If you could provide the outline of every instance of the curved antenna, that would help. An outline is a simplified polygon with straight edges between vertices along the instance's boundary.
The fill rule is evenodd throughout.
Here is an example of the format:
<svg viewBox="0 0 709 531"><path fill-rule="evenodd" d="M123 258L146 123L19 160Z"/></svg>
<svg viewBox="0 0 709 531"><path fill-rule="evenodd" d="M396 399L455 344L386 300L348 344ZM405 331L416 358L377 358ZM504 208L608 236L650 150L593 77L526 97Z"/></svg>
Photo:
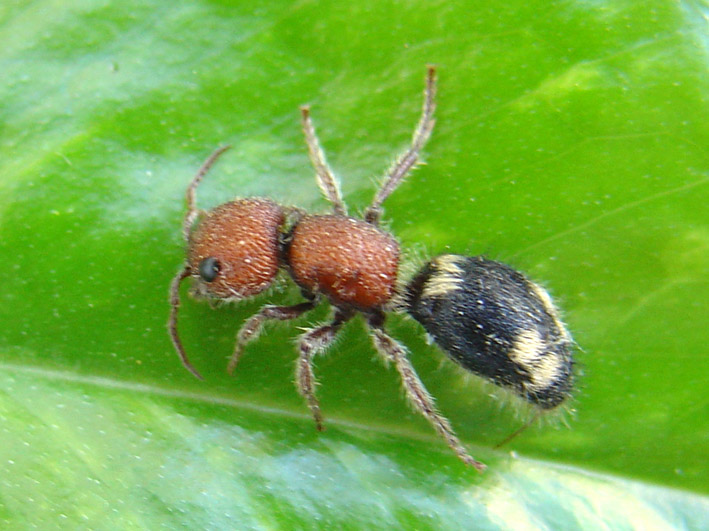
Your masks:
<svg viewBox="0 0 709 531"><path fill-rule="evenodd" d="M206 159L197 172L188 186L186 192L186 198L188 209L185 215L183 223L183 236L185 241L189 241L189 236L191 228L199 212L196 206L196 188L212 166L220 156L220 155L232 147L229 144L218 148Z"/></svg>
<svg viewBox="0 0 709 531"><path fill-rule="evenodd" d="M185 368L199 379L203 379L199 372L192 366L189 360L179 337L177 320L180 303L179 294L179 289L182 281L191 275L191 269L187 263L183 268L173 279L170 286L170 297L171 311L167 326L173 344ZM186 242L189 242L189 237L192 226L199 212L196 206L196 189L206 174L222 153L228 150L232 146L226 145L218 148L205 160L187 187L186 194L187 210L183 222L183 236Z"/></svg>
<svg viewBox="0 0 709 531"><path fill-rule="evenodd" d="M435 121L433 117L436 105L435 101L436 91L436 67L428 64L423 107L421 117L414 133L410 147L397 158L388 171L386 176L372 203L365 212L365 220L376 225L381 215L381 205L403 180L412 168L418 161L421 150L430 137Z"/></svg>
<svg viewBox="0 0 709 531"><path fill-rule="evenodd" d="M332 203L334 213L338 215L347 215L347 210L342 198L338 180L334 175L327 162L323 151L320 145L311 119L309 106L305 105L300 108L301 111L302 127L308 149L310 160L316 171L316 180L319 188L326 198Z"/></svg>
<svg viewBox="0 0 709 531"><path fill-rule="evenodd" d="M177 321L178 315L178 310L180 305L179 292L180 285L183 280L191 275L191 271L189 266L185 266L172 280L170 288L170 298L171 310L168 325L169 333L173 344L185 368L191 372L195 377L201 380L204 378L201 375L192 365L189 360L179 337Z"/></svg>

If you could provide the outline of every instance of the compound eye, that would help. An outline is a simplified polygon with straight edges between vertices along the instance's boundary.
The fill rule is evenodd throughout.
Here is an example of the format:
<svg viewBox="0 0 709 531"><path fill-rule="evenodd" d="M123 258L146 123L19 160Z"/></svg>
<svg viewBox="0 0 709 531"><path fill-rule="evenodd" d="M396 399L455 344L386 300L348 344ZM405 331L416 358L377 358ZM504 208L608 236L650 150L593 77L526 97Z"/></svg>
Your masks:
<svg viewBox="0 0 709 531"><path fill-rule="evenodd" d="M220 265L216 258L212 257L207 257L200 261L198 268L199 274L202 280L209 283L213 282L216 278L220 270Z"/></svg>

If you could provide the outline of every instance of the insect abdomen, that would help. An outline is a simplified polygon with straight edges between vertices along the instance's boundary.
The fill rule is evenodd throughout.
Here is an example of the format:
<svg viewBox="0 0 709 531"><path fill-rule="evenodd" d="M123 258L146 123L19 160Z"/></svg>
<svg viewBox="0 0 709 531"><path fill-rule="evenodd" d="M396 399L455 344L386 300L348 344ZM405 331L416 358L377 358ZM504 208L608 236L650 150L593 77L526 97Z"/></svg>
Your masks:
<svg viewBox="0 0 709 531"><path fill-rule="evenodd" d="M481 257L470 257L458 255L440 255L426 264L406 288L407 310L422 325L438 346L463 367L499 385L510 389L526 400L544 409L551 409L562 403L569 396L573 382L572 340L561 321L548 293L519 272L504 264Z"/></svg>

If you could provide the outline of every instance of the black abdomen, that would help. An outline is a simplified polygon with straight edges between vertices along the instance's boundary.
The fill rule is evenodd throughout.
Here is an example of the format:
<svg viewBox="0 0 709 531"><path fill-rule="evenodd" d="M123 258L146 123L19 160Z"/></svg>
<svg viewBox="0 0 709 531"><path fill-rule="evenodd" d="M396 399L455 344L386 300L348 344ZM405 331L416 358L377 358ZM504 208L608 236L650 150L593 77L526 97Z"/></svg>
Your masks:
<svg viewBox="0 0 709 531"><path fill-rule="evenodd" d="M569 396L573 381L572 340L561 321L548 293L519 272L504 264L481 257L470 257L458 255L440 255L426 264L406 288L407 310L422 325L438 346L463 367L499 385L510 389L526 400L546 410L559 405Z"/></svg>

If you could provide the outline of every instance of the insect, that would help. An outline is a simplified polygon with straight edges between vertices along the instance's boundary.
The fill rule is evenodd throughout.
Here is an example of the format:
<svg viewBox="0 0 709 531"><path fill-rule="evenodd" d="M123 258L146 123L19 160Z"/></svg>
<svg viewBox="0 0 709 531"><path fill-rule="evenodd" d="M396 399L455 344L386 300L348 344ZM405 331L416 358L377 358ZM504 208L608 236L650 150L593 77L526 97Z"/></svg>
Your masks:
<svg viewBox="0 0 709 531"><path fill-rule="evenodd" d="M398 283L400 248L396 239L379 226L383 203L413 169L433 129L436 91L436 70L428 66L422 113L408 148L395 160L361 219L348 215L338 182L324 157L307 106L301 107L302 128L318 186L333 208L330 214L314 215L261 198L236 199L205 213L196 208L196 190L206 173L228 146L215 150L199 169L187 188L183 235L187 245L186 263L171 282L169 334L184 366L196 377L202 378L190 362L178 334L179 287L183 280L191 277L195 296L234 302L261 293L273 283L279 271L284 269L300 289L305 301L291 306L266 305L243 323L227 371L234 371L247 344L256 338L267 320L290 321L315 308L325 298L334 309L332 320L303 333L297 341L296 387L307 403L318 430L323 430L323 418L316 394L312 359L330 345L343 325L358 314L364 318L377 353L397 369L410 404L422 414L462 461L482 472L487 467L469 455L446 418L441 415L408 358L406 349L384 329L387 311L405 311L415 318L448 356L467 369L511 390L542 408L556 407L568 395L571 383L570 339L546 292L509 267L480 257L443 255L430 260L406 286Z"/></svg>

